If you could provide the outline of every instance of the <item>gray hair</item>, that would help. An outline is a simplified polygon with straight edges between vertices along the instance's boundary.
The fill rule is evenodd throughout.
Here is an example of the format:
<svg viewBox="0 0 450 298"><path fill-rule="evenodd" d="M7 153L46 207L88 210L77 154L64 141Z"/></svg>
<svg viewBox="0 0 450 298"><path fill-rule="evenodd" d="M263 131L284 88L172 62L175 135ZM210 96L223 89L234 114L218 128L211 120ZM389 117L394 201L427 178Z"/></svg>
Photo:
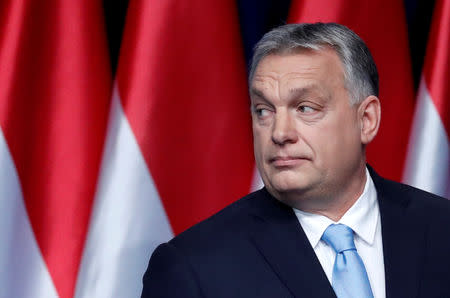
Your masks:
<svg viewBox="0 0 450 298"><path fill-rule="evenodd" d="M263 58L272 54L285 54L294 53L300 49L320 50L324 47L329 47L335 50L343 64L344 72L345 85L350 94L350 103L355 104L360 102L370 95L378 96L379 88L379 81L377 69L372 56L368 48L362 39L347 27L336 23L305 23L301 24L289 24L278 27L265 34L255 47L251 67L249 74L249 85L251 85L256 68Z"/></svg>

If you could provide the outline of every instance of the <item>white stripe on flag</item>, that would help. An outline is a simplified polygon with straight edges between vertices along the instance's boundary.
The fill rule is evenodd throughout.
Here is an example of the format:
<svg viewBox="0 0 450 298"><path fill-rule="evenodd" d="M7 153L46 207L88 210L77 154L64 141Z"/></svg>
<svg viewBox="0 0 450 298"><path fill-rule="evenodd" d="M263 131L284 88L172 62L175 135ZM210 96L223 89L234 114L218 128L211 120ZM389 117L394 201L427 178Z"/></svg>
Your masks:
<svg viewBox="0 0 450 298"><path fill-rule="evenodd" d="M0 129L0 209L2 212L0 219L0 297L4 298L53 297L57 297L56 291L34 236L26 210L20 184L15 166L2 131Z"/></svg>
<svg viewBox="0 0 450 298"><path fill-rule="evenodd" d="M411 185L447 198L450 198L449 187L450 178L449 153L449 140L446 133L441 119L431 98L427 87L424 78L422 77L413 125L406 166L405 169L404 182Z"/></svg>
<svg viewBox="0 0 450 298"><path fill-rule="evenodd" d="M147 267L149 258L153 250L159 243L167 241L174 236L151 176L122 107L117 86L114 89L108 130L100 177L85 249L79 274L75 297L81 298L122 297L138 297L142 290L142 277Z"/></svg>

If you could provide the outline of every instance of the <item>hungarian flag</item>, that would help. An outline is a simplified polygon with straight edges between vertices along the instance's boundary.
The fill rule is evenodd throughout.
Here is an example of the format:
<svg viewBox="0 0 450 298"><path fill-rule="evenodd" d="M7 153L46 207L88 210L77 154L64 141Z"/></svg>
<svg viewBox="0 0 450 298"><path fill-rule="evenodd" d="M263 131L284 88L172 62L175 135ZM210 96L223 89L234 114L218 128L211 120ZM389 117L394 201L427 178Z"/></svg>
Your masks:
<svg viewBox="0 0 450 298"><path fill-rule="evenodd" d="M359 35L367 44L373 56L379 72L380 79L381 125L377 136L367 149L367 158L369 163L373 165L380 174L388 178L400 181L402 177L414 104L413 88L404 7L402 0L378 0L368 1L338 0L334 1L324 0L293 0L289 19L290 23L311 22L336 22L347 26Z"/></svg>
<svg viewBox="0 0 450 298"><path fill-rule="evenodd" d="M450 1L438 0L435 6L425 60L424 68L421 80L409 149L404 181L407 183L450 199L450 148L449 144L450 136L450 88L449 84L450 72Z"/></svg>
<svg viewBox="0 0 450 298"><path fill-rule="evenodd" d="M109 107L111 88L111 79L102 11L102 2L95 0L52 0L44 1L0 1L0 297L55 297L68 298L73 296L99 170Z"/></svg>
<svg viewBox="0 0 450 298"><path fill-rule="evenodd" d="M138 297L142 289L142 277L153 249L159 244L219 210L250 191L254 166L251 136L251 127L244 58L240 39L236 7L234 1L223 0L159 1L131 0L129 5L110 114L110 119L99 184L77 288L77 297Z"/></svg>

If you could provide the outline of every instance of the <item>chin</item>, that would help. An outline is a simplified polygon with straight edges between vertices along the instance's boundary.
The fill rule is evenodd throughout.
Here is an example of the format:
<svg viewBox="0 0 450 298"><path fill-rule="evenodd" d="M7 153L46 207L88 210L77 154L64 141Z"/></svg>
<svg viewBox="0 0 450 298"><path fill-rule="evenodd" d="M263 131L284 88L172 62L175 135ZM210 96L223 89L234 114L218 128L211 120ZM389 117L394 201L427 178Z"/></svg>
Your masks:
<svg viewBox="0 0 450 298"><path fill-rule="evenodd" d="M317 177L311 177L311 175L305 175L304 173L300 173L289 171L276 173L268 177L266 177L267 181L264 181L268 189L273 195L277 194L279 196L301 196L315 191L313 190L320 185L320 179L313 179Z"/></svg>
<svg viewBox="0 0 450 298"><path fill-rule="evenodd" d="M287 179L286 180L276 179L272 180L271 186L275 192L280 194L281 195L295 194L294 193L300 194L305 192L311 189L311 184L306 181L302 181L302 179L298 179L298 178L294 181Z"/></svg>

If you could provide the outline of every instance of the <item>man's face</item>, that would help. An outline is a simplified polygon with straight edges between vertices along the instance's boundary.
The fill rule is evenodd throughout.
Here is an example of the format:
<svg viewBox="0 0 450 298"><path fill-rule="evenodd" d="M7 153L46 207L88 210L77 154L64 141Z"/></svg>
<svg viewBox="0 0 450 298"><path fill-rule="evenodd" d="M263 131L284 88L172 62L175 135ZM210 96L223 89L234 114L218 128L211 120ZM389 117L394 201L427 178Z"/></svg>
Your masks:
<svg viewBox="0 0 450 298"><path fill-rule="evenodd" d="M343 67L336 53L331 48L318 51L303 50L297 53L267 56L258 65L251 84L252 121L254 140L254 148L256 163L266 187L277 199L290 198L301 198L332 197L343 190L365 164L364 149L361 140L361 122L358 113L358 105L350 105L349 92L345 89Z"/></svg>

